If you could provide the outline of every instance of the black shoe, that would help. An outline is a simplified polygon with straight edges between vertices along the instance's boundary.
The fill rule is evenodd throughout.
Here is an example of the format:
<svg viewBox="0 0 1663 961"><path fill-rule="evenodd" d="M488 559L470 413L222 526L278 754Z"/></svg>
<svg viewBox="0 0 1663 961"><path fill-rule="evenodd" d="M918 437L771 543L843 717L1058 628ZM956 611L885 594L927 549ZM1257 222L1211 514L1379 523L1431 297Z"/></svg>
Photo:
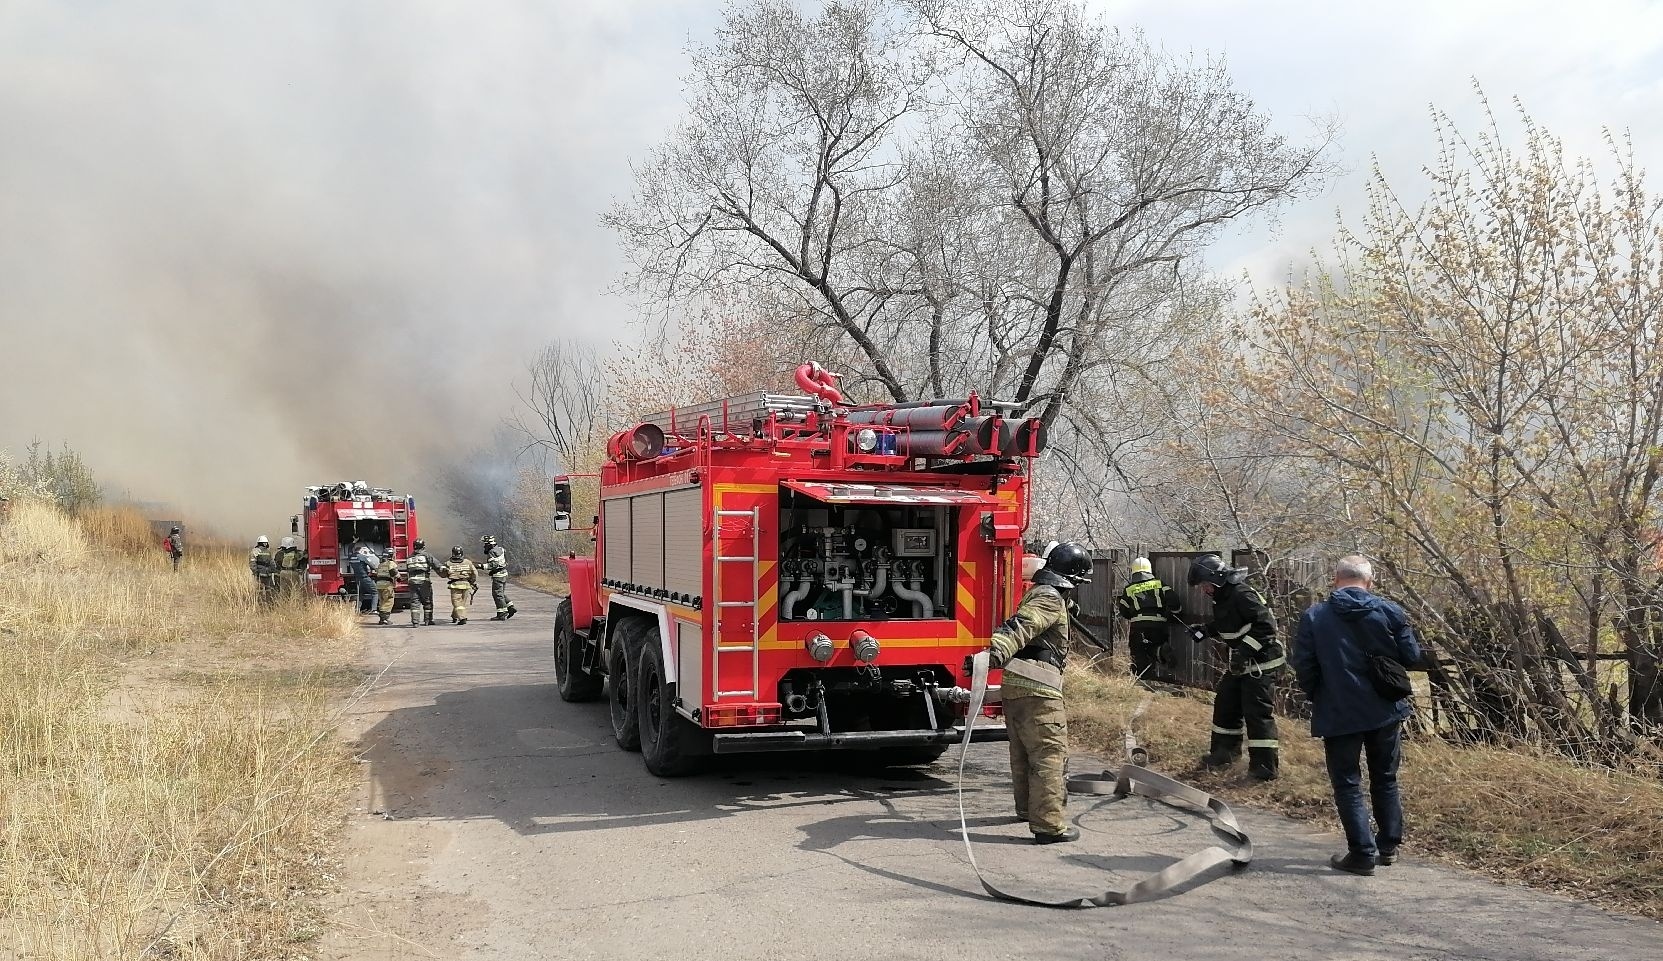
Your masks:
<svg viewBox="0 0 1663 961"><path fill-rule="evenodd" d="M503 619L506 620L512 618L517 611L517 608L510 604Z"/></svg>
<svg viewBox="0 0 1663 961"><path fill-rule="evenodd" d="M435 622L431 615L425 618L424 625L427 626L433 626Z"/></svg>
<svg viewBox="0 0 1663 961"><path fill-rule="evenodd" d="M379 618L378 623L382 625L387 625L390 621L389 616L385 615L378 615Z"/></svg>
<svg viewBox="0 0 1663 961"><path fill-rule="evenodd" d="M459 619L453 615L449 621L454 625L459 623Z"/></svg>
<svg viewBox="0 0 1663 961"><path fill-rule="evenodd" d="M1372 876L1375 871L1375 861L1371 857L1354 853L1348 853L1344 855L1333 855L1330 859L1330 866L1336 870L1361 876Z"/></svg>
<svg viewBox="0 0 1663 961"><path fill-rule="evenodd" d="M1277 770L1271 768L1261 767L1250 767L1248 772L1250 777L1258 781L1268 781L1275 780L1278 776Z"/></svg>
<svg viewBox="0 0 1663 961"><path fill-rule="evenodd" d="M456 621L460 625L464 625L468 622L466 618L463 618Z"/></svg>
<svg viewBox="0 0 1663 961"><path fill-rule="evenodd" d="M1080 836L1080 830L1075 827L1070 827L1060 834L1034 833L1034 844L1042 844L1064 843L1076 841Z"/></svg>
<svg viewBox="0 0 1663 961"><path fill-rule="evenodd" d="M1200 759L1199 764L1203 769L1212 770L1228 767L1235 763L1236 757L1227 755L1219 755L1208 752Z"/></svg>
<svg viewBox="0 0 1663 961"><path fill-rule="evenodd" d="M499 612L489 619L495 621L503 621L507 619L505 615Z"/></svg>
<svg viewBox="0 0 1663 961"><path fill-rule="evenodd" d="M1394 864L1397 859L1397 851L1394 847L1393 849L1381 849L1376 856L1375 862L1377 866L1388 866Z"/></svg>

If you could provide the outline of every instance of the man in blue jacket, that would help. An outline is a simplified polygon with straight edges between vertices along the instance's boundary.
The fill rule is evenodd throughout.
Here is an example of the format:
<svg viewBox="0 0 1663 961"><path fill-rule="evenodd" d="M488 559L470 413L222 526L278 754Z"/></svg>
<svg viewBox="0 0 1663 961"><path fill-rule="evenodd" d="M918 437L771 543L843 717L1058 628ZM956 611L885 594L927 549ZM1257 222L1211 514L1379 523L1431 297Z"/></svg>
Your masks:
<svg viewBox="0 0 1663 961"><path fill-rule="evenodd" d="M1401 754L1401 724L1412 713L1409 700L1388 701L1376 693L1370 678L1369 656L1385 655L1408 667L1420 661L1420 649L1401 607L1370 592L1374 575L1370 561L1359 554L1339 559L1333 577L1334 590L1327 600L1313 605L1302 615L1291 659L1300 686L1313 705L1311 734L1324 740L1326 764L1349 852L1329 859L1335 869L1361 875L1373 875L1376 866L1393 864L1404 830L1397 776ZM1362 797L1360 755L1366 755L1376 831L1370 832L1370 813Z"/></svg>

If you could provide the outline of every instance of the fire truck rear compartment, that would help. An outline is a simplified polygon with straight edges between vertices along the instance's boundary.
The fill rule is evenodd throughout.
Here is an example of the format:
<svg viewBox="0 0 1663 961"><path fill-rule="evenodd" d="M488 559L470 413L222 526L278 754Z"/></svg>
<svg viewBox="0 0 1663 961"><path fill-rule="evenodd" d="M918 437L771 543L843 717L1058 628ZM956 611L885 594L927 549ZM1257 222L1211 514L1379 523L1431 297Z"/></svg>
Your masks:
<svg viewBox="0 0 1663 961"><path fill-rule="evenodd" d="M824 503L792 490L782 490L780 499L779 614L781 620L871 621L920 620L951 616L949 572L956 570L955 544L960 512L956 507Z"/></svg>

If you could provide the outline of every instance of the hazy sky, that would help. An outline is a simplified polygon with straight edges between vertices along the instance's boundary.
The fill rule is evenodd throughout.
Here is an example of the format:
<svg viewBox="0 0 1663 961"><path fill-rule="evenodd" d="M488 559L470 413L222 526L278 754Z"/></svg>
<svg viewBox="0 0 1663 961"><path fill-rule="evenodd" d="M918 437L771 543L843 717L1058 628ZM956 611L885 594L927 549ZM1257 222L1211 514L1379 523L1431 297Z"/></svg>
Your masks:
<svg viewBox="0 0 1663 961"><path fill-rule="evenodd" d="M508 384L543 340L572 331L609 341L626 328L630 305L604 294L621 263L597 213L628 186L628 168L678 116L686 40L708 37L720 5L689 0L495 0L477 5L429 0L239 0L233 3L6 0L0 15L0 446L15 450L33 436L72 443L113 488L174 503L237 534L278 531L306 484L353 477L434 494L419 465L484 443L513 400ZM1642 159L1663 156L1663 137L1649 125L1663 112L1663 14L1656 3L1406 2L1103 2L1115 19L1172 48L1223 51L1240 83L1296 134L1310 114L1337 114L1345 127L1338 157L1352 172L1284 220L1278 232L1238 231L1212 259L1275 281L1292 258L1331 235L1337 206L1354 215L1371 152L1413 193L1416 167L1432 157L1428 102L1470 119L1473 75L1502 106L1515 94L1575 149L1597 151L1600 125L1632 127Z"/></svg>

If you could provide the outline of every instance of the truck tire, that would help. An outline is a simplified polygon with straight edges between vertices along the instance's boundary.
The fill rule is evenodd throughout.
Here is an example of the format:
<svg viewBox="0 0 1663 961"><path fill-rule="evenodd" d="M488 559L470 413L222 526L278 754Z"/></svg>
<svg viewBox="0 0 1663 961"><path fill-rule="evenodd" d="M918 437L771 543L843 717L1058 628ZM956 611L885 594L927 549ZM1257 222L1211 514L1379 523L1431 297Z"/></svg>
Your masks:
<svg viewBox="0 0 1663 961"><path fill-rule="evenodd" d="M583 702L595 700L602 693L605 677L585 672L582 667L587 647L587 640L576 635L573 625L571 601L569 597L559 602L553 628L553 646L557 691L562 700L568 702Z"/></svg>
<svg viewBox="0 0 1663 961"><path fill-rule="evenodd" d="M639 649L644 624L638 617L624 617L612 628L613 636L607 652L607 687L611 720L615 741L621 749L638 752L641 748L639 725L639 713L636 709L634 676L636 668L635 654Z"/></svg>
<svg viewBox="0 0 1663 961"><path fill-rule="evenodd" d="M655 627L647 632L642 642L636 675L638 722L643 759L649 772L658 777L679 777L695 773L700 765L699 742L703 733L675 710L675 684L666 681L666 672L661 639Z"/></svg>

